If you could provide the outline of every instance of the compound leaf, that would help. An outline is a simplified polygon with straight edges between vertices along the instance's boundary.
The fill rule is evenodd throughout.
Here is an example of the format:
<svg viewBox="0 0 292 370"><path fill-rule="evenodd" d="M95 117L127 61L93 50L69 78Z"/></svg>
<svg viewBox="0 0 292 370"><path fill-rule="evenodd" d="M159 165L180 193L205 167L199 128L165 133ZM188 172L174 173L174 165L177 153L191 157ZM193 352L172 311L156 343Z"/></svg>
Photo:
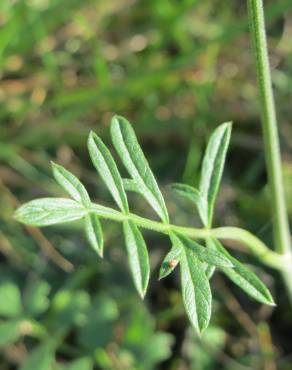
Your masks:
<svg viewBox="0 0 292 370"><path fill-rule="evenodd" d="M149 280L150 271L148 251L143 237L141 233L136 224L131 221L123 221L123 228L126 246L130 267L135 285L138 292L143 299L146 292Z"/></svg>
<svg viewBox="0 0 292 370"><path fill-rule="evenodd" d="M40 198L26 203L16 210L15 215L16 220L22 223L31 225L36 226L45 226L77 220L83 217L87 214L87 210L82 206L74 200L62 198Z"/></svg>
<svg viewBox="0 0 292 370"><path fill-rule="evenodd" d="M99 255L103 256L103 236L98 214L102 217L123 222L123 230L130 267L136 289L143 299L148 286L150 271L148 251L142 234L135 223L139 221L139 225L151 228L156 223L130 213L125 190L142 194L164 223L169 224L169 217L165 203L154 176L139 144L133 129L127 120L116 115L111 122L111 134L114 146L130 175L131 179L122 179L111 153L99 137L91 131L88 141L89 153L93 163L123 214L118 211L96 204L92 204L85 188L78 178L60 165L52 163L53 173L56 180L73 199L55 198L44 198L31 201L20 207L15 213L15 218L22 223L38 226L44 226L77 220L83 218L85 223L85 231L90 244ZM273 299L268 289L255 274L229 254L216 238L207 238L207 248L192 240L171 230L176 228L164 224L164 231L170 232L172 247L163 260L160 270L159 279L163 278L170 274L179 263L180 269L183 302L190 321L199 334L207 327L210 319L212 298L209 280L216 267L220 268L230 279L254 299L265 304L274 305ZM215 130L209 141L203 161L199 190L187 185L178 183L171 185L174 191L197 205L201 219L207 228L211 226L215 201L220 183L231 132L231 123L224 123ZM54 361L55 343L48 341L31 353L21 369L25 370L37 366L45 370L49 369ZM8 287L9 302L4 301L0 308L3 315L17 317L22 311L19 294ZM12 341L19 335L17 324L1 325L5 343ZM35 294L43 299L32 311L38 314L47 308L46 288ZM64 322L62 315L62 324L65 328L74 316L69 315ZM74 368L84 362L80 361L72 364ZM7 336L10 329L12 334ZM91 361L87 364L91 368ZM70 313L72 308L70 303Z"/></svg>
<svg viewBox="0 0 292 370"><path fill-rule="evenodd" d="M231 256L217 239L213 238L208 238L207 242L209 247L215 249L219 251L223 254L230 260L234 267L235 268L222 268L222 270L228 277L231 280L250 296L256 300L262 303L270 305L275 305L274 301L268 289L258 277L255 273L250 270L236 259Z"/></svg>
<svg viewBox="0 0 292 370"><path fill-rule="evenodd" d="M89 136L88 143L88 148L91 159L95 167L98 172L111 193L114 199L120 208L124 213L128 213L129 209L126 194L123 185L121 177L115 162L109 150L102 141L95 133L91 132Z"/></svg>
<svg viewBox="0 0 292 370"><path fill-rule="evenodd" d="M82 204L86 207L90 207L91 204L89 196L84 186L77 177L60 165L53 162L52 163L53 174L56 180L59 184L73 199Z"/></svg>
<svg viewBox="0 0 292 370"><path fill-rule="evenodd" d="M121 116L116 116L112 118L111 129L111 135L114 146L127 170L136 183L141 192L154 210L164 222L169 223L169 218L165 203L154 176L138 142L134 131L129 122Z"/></svg>
<svg viewBox="0 0 292 370"><path fill-rule="evenodd" d="M205 226L211 226L215 201L218 191L223 171L227 149L229 144L232 126L230 122L221 125L216 129L209 140L203 161L201 172L201 177L199 189L201 196L199 211L202 220Z"/></svg>

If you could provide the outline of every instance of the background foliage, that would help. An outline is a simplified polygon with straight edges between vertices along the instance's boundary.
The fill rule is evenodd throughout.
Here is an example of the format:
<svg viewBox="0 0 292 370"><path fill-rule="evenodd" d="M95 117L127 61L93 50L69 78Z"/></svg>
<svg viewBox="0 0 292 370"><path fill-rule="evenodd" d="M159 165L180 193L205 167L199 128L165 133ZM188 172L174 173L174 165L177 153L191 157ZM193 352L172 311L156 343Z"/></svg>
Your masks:
<svg viewBox="0 0 292 370"><path fill-rule="evenodd" d="M197 339L185 316L178 288L178 276L174 275L157 283L159 264L169 245L167 239L152 233L145 233L151 252L152 275L145 303L141 302L131 282L120 230L114 223L104 223L105 237L105 258L100 261L89 248L78 223L40 230L17 224L11 217L13 210L21 203L40 196L65 196L51 178L50 159L61 164L79 176L99 203L110 204L111 200L90 162L85 144L90 129L96 131L108 144L108 126L113 113L122 114L135 124L135 131L164 192L172 220L179 224L199 225L199 220L184 202L174 199L166 184L182 180L197 185L197 172L208 135L220 122L234 120L233 134L214 224L221 225L229 224L249 229L272 245L269 203L265 188L266 178L263 156L256 87L247 28L245 3L241 1L193 0L86 0L1 0L0 5L0 103L0 179L1 215L0 228L0 359L1 369L93 369L239 369L292 369L291 310L277 274L258 265L256 271L270 288L278 305L276 309L256 304L231 285L217 272L213 278L213 316L211 324L201 342ZM265 1L273 76L279 116L287 195L287 200L292 198L291 78L292 74L291 41L291 0ZM153 215L147 204L134 195L130 199L137 213ZM229 244L243 261L257 265L257 261L242 251L241 245ZM288 202L290 216L292 211L292 202Z"/></svg>

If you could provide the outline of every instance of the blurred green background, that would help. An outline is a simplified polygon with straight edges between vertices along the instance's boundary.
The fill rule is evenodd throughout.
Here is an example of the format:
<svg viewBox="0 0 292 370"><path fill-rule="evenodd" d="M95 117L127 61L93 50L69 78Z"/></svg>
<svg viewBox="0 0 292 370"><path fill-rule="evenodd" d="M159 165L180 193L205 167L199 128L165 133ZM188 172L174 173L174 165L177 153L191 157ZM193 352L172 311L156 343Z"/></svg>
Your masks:
<svg viewBox="0 0 292 370"><path fill-rule="evenodd" d="M141 302L133 287L126 259L120 227L110 222L104 222L106 248L104 260L99 259L89 247L78 223L40 229L25 227L15 222L12 217L13 211L19 204L39 196L63 196L63 191L52 181L50 159L61 164L80 177L87 186L93 199L102 204L112 204L110 197L93 168L86 150L86 139L91 128L109 144L108 124L114 112L127 117L133 124L140 142L165 195L173 223L195 226L199 222L196 214L188 205L171 195L167 183L182 181L195 185L202 154L209 134L219 124L228 120L234 121L233 134L221 191L216 210L216 224L246 227L272 246L271 229L272 212L269 208L254 67L251 55L245 2L236 0L0 0L0 204L0 369L43 370L141 370L164 369L174 370L249 369L292 369L292 312L279 276L265 268L238 245L229 243L232 253L251 265L270 288L278 305L273 309L253 302L216 272L211 281L214 297L212 323L200 342L190 327L182 306L178 274L173 274L164 281L157 282L159 265L169 246L167 240L154 233L144 233L151 255L152 276L145 302ZM279 119L288 207L292 216L292 52L292 0L265 0L270 53ZM132 196L131 203L133 211L152 217L148 206L137 196Z"/></svg>

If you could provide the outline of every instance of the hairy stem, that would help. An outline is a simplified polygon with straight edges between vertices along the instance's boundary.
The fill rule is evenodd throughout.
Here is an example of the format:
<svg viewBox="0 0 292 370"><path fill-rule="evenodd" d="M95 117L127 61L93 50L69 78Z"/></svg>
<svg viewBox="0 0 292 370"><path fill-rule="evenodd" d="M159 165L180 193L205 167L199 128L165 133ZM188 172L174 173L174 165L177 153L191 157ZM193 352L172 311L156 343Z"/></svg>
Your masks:
<svg viewBox="0 0 292 370"><path fill-rule="evenodd" d="M134 214L124 214L113 209L95 204L93 204L90 211L96 214L100 217L119 222L131 219L137 226L169 235L171 231L177 232L186 236L199 239L205 239L211 236L221 239L228 239L238 241L242 243L256 256L265 264L273 268L280 269L287 264L287 256L276 253L271 250L260 240L252 234L245 230L234 227L224 227L211 229L203 228L194 228L162 223L162 222L150 220Z"/></svg>
<svg viewBox="0 0 292 370"><path fill-rule="evenodd" d="M263 4L262 0L248 0L248 9L250 25L256 64L261 107L261 114L264 140L266 161L271 195L271 207L273 211L274 234L275 242L275 249L280 253L286 253L291 251L290 236L286 206L285 202L282 175L282 168L277 124L274 99L271 81L271 76L268 57L264 18Z"/></svg>
<svg viewBox="0 0 292 370"><path fill-rule="evenodd" d="M291 245L289 225L284 193L281 158L277 123L275 105L272 87L265 28L263 0L247 0L250 28L255 58L260 99L263 134L265 149L265 154L269 185L271 194L271 208L273 212L273 225L275 249L278 253L282 254L291 255L292 250ZM292 304L292 274L291 265L285 264L282 269L282 275Z"/></svg>

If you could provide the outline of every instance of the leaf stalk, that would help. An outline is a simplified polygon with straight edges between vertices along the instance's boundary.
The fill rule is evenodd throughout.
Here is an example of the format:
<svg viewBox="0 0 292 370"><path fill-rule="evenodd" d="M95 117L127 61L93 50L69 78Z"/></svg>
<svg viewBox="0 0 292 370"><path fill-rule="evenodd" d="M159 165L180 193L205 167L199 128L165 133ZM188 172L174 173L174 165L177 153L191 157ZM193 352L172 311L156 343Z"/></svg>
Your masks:
<svg viewBox="0 0 292 370"><path fill-rule="evenodd" d="M176 232L189 237L197 239L206 239L209 237L215 237L219 239L229 239L242 243L256 256L264 263L270 267L277 269L281 269L291 261L290 255L282 255L273 251L269 248L259 239L248 231L235 227L223 227L211 229L207 228L198 228L186 227L170 224L166 224L162 222L152 220L133 214L134 213L125 214L108 207L101 206L93 203L89 211L96 214L100 217L117 222L122 222L126 220L131 220L139 227L158 232L168 235L172 232Z"/></svg>

